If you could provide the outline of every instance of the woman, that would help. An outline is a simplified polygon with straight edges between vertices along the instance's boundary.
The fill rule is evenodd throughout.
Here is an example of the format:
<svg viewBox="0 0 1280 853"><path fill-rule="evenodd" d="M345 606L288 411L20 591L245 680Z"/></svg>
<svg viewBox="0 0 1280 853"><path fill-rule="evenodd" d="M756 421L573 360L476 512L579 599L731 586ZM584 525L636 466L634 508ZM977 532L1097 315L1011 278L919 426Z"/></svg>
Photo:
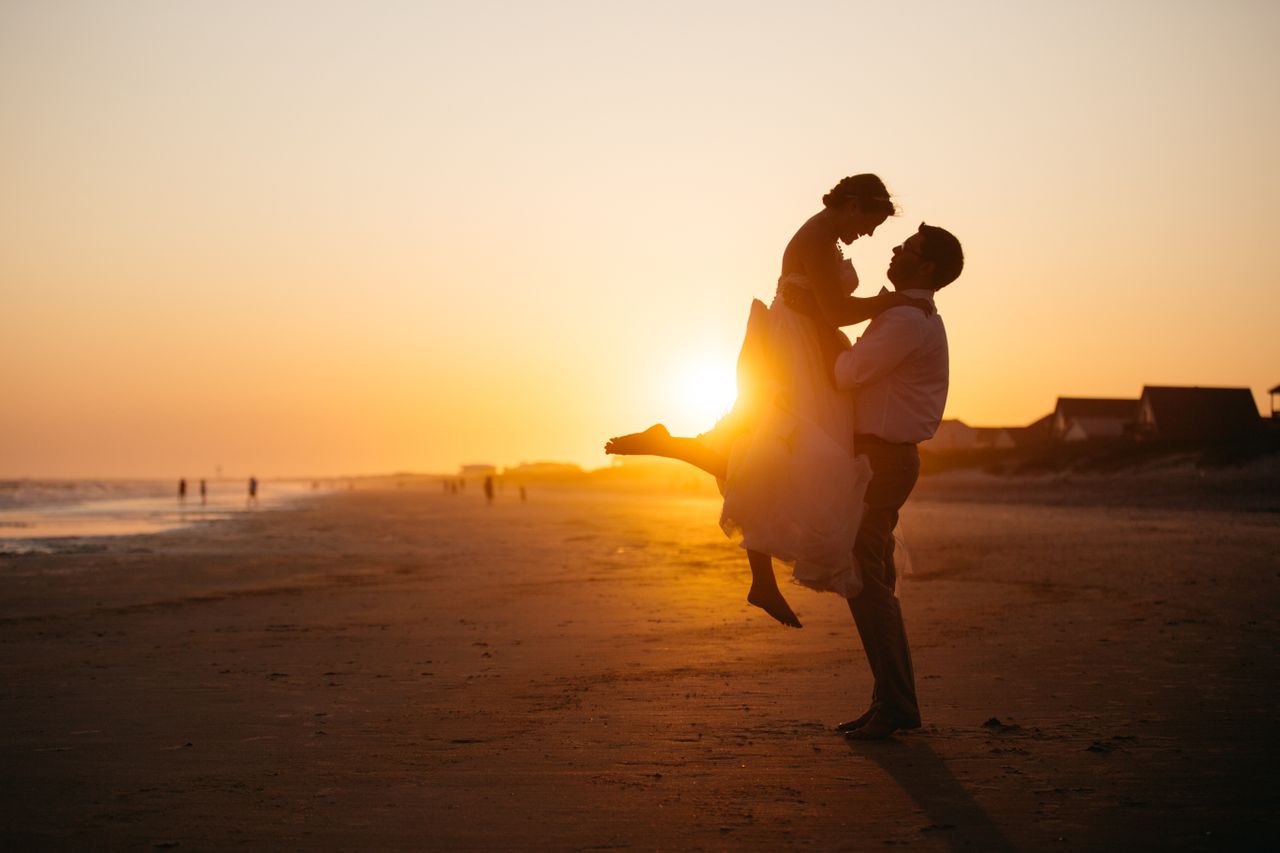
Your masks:
<svg viewBox="0 0 1280 853"><path fill-rule="evenodd" d="M787 626L802 627L778 587L772 568L772 556L793 564L795 580L811 588L853 597L862 586L851 554L870 471L865 459L854 456L851 399L833 386L828 372L836 351L850 345L838 327L865 321L892 307L923 304L891 292L868 298L851 297L858 277L838 246L872 234L896 209L882 181L873 174L846 177L823 197L823 209L802 225L785 248L778 291L770 308L754 300L738 365L739 398L731 412L710 431L693 438L671 436L660 423L640 433L617 437L606 443L606 452L619 455L655 455L684 460L718 477L724 501L720 526L746 548L753 575L748 600Z"/></svg>

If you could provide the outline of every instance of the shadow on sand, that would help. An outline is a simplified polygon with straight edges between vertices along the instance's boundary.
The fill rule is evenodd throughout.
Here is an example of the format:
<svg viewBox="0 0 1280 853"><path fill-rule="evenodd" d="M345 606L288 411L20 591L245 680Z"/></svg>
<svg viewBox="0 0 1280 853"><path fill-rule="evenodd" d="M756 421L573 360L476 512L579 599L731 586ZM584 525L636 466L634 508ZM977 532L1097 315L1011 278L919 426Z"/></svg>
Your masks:
<svg viewBox="0 0 1280 853"><path fill-rule="evenodd" d="M848 741L850 752L878 764L924 811L931 823L924 831L946 840L953 850L978 850L996 853L1012 853L1016 849L955 777L930 744L917 735L904 738L872 742Z"/></svg>

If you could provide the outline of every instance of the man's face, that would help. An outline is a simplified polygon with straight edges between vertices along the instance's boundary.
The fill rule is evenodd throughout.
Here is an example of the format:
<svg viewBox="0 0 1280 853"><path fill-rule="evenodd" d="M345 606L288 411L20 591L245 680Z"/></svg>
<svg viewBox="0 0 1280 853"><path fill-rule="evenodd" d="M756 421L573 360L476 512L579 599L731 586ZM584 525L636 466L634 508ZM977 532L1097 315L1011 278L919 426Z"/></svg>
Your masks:
<svg viewBox="0 0 1280 853"><path fill-rule="evenodd" d="M895 289L905 289L928 287L933 266L923 258L923 235L918 231L893 250L893 256L887 271L887 277L895 285Z"/></svg>

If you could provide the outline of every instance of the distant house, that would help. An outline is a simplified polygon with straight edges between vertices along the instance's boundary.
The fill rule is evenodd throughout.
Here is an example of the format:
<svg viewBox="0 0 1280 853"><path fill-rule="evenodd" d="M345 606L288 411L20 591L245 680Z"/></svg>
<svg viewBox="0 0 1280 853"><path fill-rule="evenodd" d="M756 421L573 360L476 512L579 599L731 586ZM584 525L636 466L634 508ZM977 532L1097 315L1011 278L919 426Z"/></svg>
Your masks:
<svg viewBox="0 0 1280 853"><path fill-rule="evenodd" d="M1144 440L1203 442L1229 440L1256 432L1263 425L1251 389L1242 388L1158 387L1146 386L1143 391L1139 407L1136 429L1137 436Z"/></svg>
<svg viewBox="0 0 1280 853"><path fill-rule="evenodd" d="M476 479L497 474L497 469L494 465L488 464L468 464L460 466L459 471L459 476L465 479Z"/></svg>
<svg viewBox="0 0 1280 853"><path fill-rule="evenodd" d="M1098 398L1071 398L1059 397L1052 417L1050 433L1054 441L1070 443L1101 440L1115 440L1131 436L1136 422L1139 401L1134 399Z"/></svg>
<svg viewBox="0 0 1280 853"><path fill-rule="evenodd" d="M1036 446L1050 443L1052 439L1052 428L1054 415L1051 413L1024 427L1010 428L1007 431L1015 446L1020 447Z"/></svg>
<svg viewBox="0 0 1280 853"><path fill-rule="evenodd" d="M978 431L958 419L944 419L939 425L933 437L922 444L923 448L933 452L943 452L970 449L977 445L976 435Z"/></svg>
<svg viewBox="0 0 1280 853"><path fill-rule="evenodd" d="M1047 415L1026 427L972 427L957 419L943 420L930 440L922 444L922 448L935 453L975 449L1008 449L1046 443L1050 440L1049 432L1052 415Z"/></svg>
<svg viewBox="0 0 1280 853"><path fill-rule="evenodd" d="M516 466L505 468L502 476L529 479L559 479L576 477L584 473L580 466L571 463L549 462L544 461L531 463L523 462Z"/></svg>
<svg viewBox="0 0 1280 853"><path fill-rule="evenodd" d="M974 428L976 446L981 448L1002 449L1014 448L1015 444L1010 431L1018 428L993 427Z"/></svg>

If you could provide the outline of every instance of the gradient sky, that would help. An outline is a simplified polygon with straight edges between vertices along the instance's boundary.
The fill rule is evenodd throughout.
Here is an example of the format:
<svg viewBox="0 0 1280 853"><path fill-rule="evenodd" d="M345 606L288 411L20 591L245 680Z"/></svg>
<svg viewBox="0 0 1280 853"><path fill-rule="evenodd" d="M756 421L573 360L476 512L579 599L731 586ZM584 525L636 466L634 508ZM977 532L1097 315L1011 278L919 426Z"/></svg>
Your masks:
<svg viewBox="0 0 1280 853"><path fill-rule="evenodd" d="M561 460L601 466L603 438L662 420L679 432L708 427L725 398L750 298L771 296L784 244L840 176L871 170L884 178L905 212L849 252L873 292L894 247L924 220L952 229L966 246L966 274L938 297L951 339L952 382L947 414L977 425L1024 424L1050 411L1057 396L1137 396L1143 384L1249 385L1266 408L1266 389L1280 382L1280 260L1274 247L1280 182L1280 5L1273 2L649 2L0 2L0 476L170 476L323 474L453 470L459 463Z"/></svg>

